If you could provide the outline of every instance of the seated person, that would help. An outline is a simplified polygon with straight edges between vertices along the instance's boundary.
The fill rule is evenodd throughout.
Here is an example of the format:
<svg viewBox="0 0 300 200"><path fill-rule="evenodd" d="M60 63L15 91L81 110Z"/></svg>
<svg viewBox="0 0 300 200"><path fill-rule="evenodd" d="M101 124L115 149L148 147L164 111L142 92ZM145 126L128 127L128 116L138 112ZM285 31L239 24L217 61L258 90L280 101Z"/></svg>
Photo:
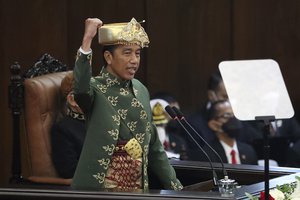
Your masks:
<svg viewBox="0 0 300 200"><path fill-rule="evenodd" d="M153 116L153 120L157 128L158 135L161 142L167 154L168 158L172 158L183 159L185 152L186 147L184 139L180 137L177 133L171 131L173 130L168 127L168 126L170 119L164 109L169 103L162 99L152 99L150 102L151 107Z"/></svg>
<svg viewBox="0 0 300 200"><path fill-rule="evenodd" d="M61 86L61 94L65 101L65 106L64 110L63 117L56 122L53 126L51 130L52 157L55 167L59 176L63 178L72 178L74 174L79 159L85 136L86 132L84 115L74 99L73 92L72 94L74 78L73 77L73 72L71 72L66 75L62 81Z"/></svg>
<svg viewBox="0 0 300 200"><path fill-rule="evenodd" d="M212 104L217 101L228 100L228 97L223 80L219 71L212 74L209 79L208 84L207 96L208 102L197 111L188 116L187 120L196 131L208 142L210 142L216 139L216 135L214 133L208 125L209 117L209 110ZM239 136L238 140L244 142L251 144L251 141L255 138L260 137L258 131L248 124L248 122L243 121L243 135ZM186 134L182 129L182 134L185 135L186 139L189 149L193 150L197 150L198 148L190 138ZM196 141L202 146L205 145L200 139ZM192 133L194 131L188 130ZM196 135L193 136L198 139Z"/></svg>
<svg viewBox="0 0 300 200"><path fill-rule="evenodd" d="M238 120L234 117L232 109L229 101L221 100L222 101L217 101L212 104L209 110L209 119L208 124L209 128L213 131L216 136L216 139L212 140L210 144L219 155L224 163L237 164L257 164L257 159L256 154L253 148L249 145L236 140L239 134L243 134L242 130L243 124ZM193 154L188 156L194 160L208 161L207 159L199 149L198 152L188 152ZM212 151L208 146L204 146L203 148L210 158L212 162L220 162L218 158Z"/></svg>

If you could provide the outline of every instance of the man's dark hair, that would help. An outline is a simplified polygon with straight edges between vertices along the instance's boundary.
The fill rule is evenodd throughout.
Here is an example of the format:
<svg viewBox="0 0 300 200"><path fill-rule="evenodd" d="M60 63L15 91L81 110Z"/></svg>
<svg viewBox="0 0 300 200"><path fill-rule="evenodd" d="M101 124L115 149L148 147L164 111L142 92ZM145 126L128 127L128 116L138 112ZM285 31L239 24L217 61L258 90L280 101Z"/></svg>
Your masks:
<svg viewBox="0 0 300 200"><path fill-rule="evenodd" d="M208 83L208 90L211 90L216 91L220 83L223 81L221 76L220 71L218 71L214 73L210 76Z"/></svg>
<svg viewBox="0 0 300 200"><path fill-rule="evenodd" d="M104 52L107 51L109 51L112 55L114 52L114 51L117 47L117 45L106 45L108 46L103 46L102 53L104 65L106 68L107 64L107 63L104 57Z"/></svg>
<svg viewBox="0 0 300 200"><path fill-rule="evenodd" d="M218 113L217 106L220 104L222 104L229 101L227 100L219 100L217 101L212 103L211 106L208 111L208 119L210 120L216 117L217 117L217 111Z"/></svg>

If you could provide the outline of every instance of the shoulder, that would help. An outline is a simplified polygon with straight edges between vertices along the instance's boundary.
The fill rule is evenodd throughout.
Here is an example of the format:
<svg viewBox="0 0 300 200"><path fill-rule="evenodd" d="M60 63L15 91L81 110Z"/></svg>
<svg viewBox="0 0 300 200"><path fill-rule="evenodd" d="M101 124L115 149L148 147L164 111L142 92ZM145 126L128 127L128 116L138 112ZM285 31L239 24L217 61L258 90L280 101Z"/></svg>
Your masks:
<svg viewBox="0 0 300 200"><path fill-rule="evenodd" d="M141 98L146 97L147 100L150 100L150 95L148 90L145 85L138 80L136 79L132 79L132 85L135 91L136 89L137 91L137 95Z"/></svg>
<svg viewBox="0 0 300 200"><path fill-rule="evenodd" d="M135 79L132 79L132 81L133 87L137 87L141 89L147 90L146 86L141 82L137 79L133 78Z"/></svg>
<svg viewBox="0 0 300 200"><path fill-rule="evenodd" d="M250 145L243 142L241 142L237 141L237 145L240 151L241 150L251 152L249 151L254 152L255 152L254 148Z"/></svg>

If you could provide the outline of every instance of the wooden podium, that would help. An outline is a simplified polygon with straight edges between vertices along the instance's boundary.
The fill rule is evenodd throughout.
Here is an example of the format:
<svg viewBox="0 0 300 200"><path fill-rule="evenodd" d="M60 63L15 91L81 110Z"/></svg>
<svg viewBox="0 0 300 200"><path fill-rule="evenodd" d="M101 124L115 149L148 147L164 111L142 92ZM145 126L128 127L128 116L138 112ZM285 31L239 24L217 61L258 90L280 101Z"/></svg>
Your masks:
<svg viewBox="0 0 300 200"><path fill-rule="evenodd" d="M211 179L211 171L209 163L203 162L182 161L170 160L175 169L178 177L186 188L181 191L161 190L154 177L151 178L150 187L152 188L148 191L116 191L99 189L98 191L86 191L73 190L69 187L65 186L29 185L23 184L0 186L0 199L14 199L18 200L35 199L47 200L52 199L58 199L62 200L67 199L129 199L143 200L154 199L162 200L181 199L205 200L210 199L246 199L245 192L247 192L255 195L264 189L264 170L262 166L248 165L235 165L225 164L225 167L228 173L230 179L235 179L241 186L241 188L237 189L234 197L230 198L223 197L216 191L212 191L213 187ZM300 173L300 169L292 168L270 167L270 187L272 188L277 185L295 181L295 173ZM220 164L214 162L214 166L217 171L219 178L223 178L221 173L222 169Z"/></svg>

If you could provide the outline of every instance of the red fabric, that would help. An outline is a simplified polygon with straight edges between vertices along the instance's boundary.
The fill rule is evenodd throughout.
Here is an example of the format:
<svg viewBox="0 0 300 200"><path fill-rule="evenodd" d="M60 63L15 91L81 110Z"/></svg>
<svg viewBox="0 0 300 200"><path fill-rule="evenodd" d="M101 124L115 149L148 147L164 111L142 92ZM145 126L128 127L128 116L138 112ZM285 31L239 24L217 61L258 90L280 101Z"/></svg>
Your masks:
<svg viewBox="0 0 300 200"><path fill-rule="evenodd" d="M163 143L164 148L165 150L169 150L169 142L165 140Z"/></svg>
<svg viewBox="0 0 300 200"><path fill-rule="evenodd" d="M265 193L263 190L260 194L260 200L265 200ZM270 194L269 196L269 200L275 200Z"/></svg>
<svg viewBox="0 0 300 200"><path fill-rule="evenodd" d="M232 164L237 164L236 158L236 154L235 150L232 150L230 154L231 154L232 163L231 161Z"/></svg>

